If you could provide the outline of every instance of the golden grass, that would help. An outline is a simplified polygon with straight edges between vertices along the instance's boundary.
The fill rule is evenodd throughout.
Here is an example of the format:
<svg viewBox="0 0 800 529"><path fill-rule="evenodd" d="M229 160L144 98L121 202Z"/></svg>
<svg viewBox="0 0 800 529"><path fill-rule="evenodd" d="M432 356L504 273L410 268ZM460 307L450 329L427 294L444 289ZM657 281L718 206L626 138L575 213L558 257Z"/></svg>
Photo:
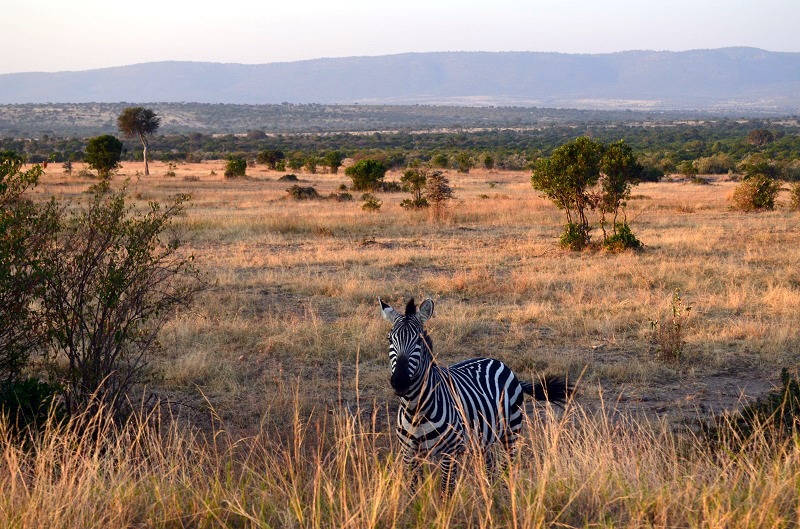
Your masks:
<svg viewBox="0 0 800 529"><path fill-rule="evenodd" d="M163 355L153 359L154 377L146 389L162 397L161 412L120 429L96 416L58 429L52 423L35 439L21 445L0 422L0 528L132 527L301 527L306 528L435 527L787 527L800 525L800 443L773 446L760 435L743 447L731 443L715 449L676 426L737 404L768 389L783 365L797 369L800 349L800 232L797 212L745 214L730 211L726 199L733 185L643 184L636 189L627 214L634 232L647 246L642 253L562 252L556 245L563 220L557 210L531 190L528 173L478 172L450 174L457 198L442 223L398 207L403 194L384 194L380 213L362 213L359 202L289 202L278 173L249 169L250 180L224 180L222 162L177 165L175 177L166 177L167 166L155 162L150 177L138 177L142 164L126 163L116 181L130 176L132 195L141 203L179 192L193 193L192 206L174 225L211 284L191 309L176 314L162 332ZM377 295L397 305L410 296L435 298L437 313L429 325L437 358L445 364L479 354L506 360L524 380L542 372L584 374L577 400L564 412L530 408L519 457L499 480L490 481L478 461L468 460L453 499L441 501L436 480L428 478L415 498L408 495L390 424L396 404L387 387L386 328L377 311ZM674 365L657 361L648 320L667 318L675 288L692 308L686 324L684 358ZM92 181L61 175L51 166L38 191L80 203ZM299 175L325 195L346 181L344 175Z"/></svg>
<svg viewBox="0 0 800 529"><path fill-rule="evenodd" d="M735 407L741 398L767 391L783 366L797 368L800 349L800 232L797 213L785 209L753 215L731 211L727 199L735 182L718 181L706 186L674 182L638 185L627 209L633 231L647 246L642 253L565 252L556 247L563 217L530 187L529 173L475 170L468 174L448 173L457 195L443 222L434 222L426 212L408 212L398 206L405 194L380 194L384 205L378 213L362 212L358 198L352 202L288 200L280 173L248 168L249 179L225 180L223 162L177 165L175 178L164 176L169 167L155 161L150 178L141 176L142 164L126 163L115 181L131 178L131 194L141 203L179 192L192 193L191 207L174 225L212 285L191 310L177 315L162 331L163 356L155 359L156 376L149 389L200 409L208 398L221 417L247 434L276 395L275 381L301 379L309 389L300 396L306 409L338 405L340 391L346 401L355 401L354 361L360 357L361 401L394 402L387 388L386 329L378 313L376 296L398 305L410 296L435 298L437 313L429 325L437 357L445 364L476 355L490 355L506 361L526 380L538 372L578 374L584 370L589 385L580 398L593 407L598 382L607 394L624 395L621 405L655 414L666 408L676 421L693 420L699 411ZM666 317L675 288L692 308L686 328L684 360L675 366L657 362L649 321ZM79 202L92 181L64 175L51 165L38 191ZM313 185L324 196L349 180L340 175L298 173L303 185ZM345 381L341 388L336 375L341 371Z"/></svg>
<svg viewBox="0 0 800 529"><path fill-rule="evenodd" d="M775 447L758 434L745 446L731 444L713 448L700 440L676 436L664 422L635 421L605 409L596 414L574 404L563 413L544 408L530 414L518 457L499 478L489 478L477 458L466 458L454 495L446 501L440 497L435 468L413 497L407 490L407 477L387 427L374 417L337 412L307 418L291 398L274 412L290 414L290 428L285 436L275 435L268 415L251 437L235 438L218 425L205 436L152 417L118 429L98 415L62 427L49 424L42 433L22 449L2 423L0 427L0 525L9 528L140 527L335 528L562 527L791 527L800 522L797 485L800 481L800 445L794 441Z"/></svg>

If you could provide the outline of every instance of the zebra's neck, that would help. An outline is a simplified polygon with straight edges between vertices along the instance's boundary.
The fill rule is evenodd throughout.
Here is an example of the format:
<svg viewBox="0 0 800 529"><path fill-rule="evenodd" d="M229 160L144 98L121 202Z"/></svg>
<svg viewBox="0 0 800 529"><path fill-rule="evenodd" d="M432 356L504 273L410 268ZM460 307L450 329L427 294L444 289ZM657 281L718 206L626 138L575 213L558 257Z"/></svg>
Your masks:
<svg viewBox="0 0 800 529"><path fill-rule="evenodd" d="M437 392L445 391L446 370L438 365L431 359L419 382L413 385L411 391L407 394L401 397L401 403L408 413L418 415L425 415L426 411L436 399L433 398Z"/></svg>

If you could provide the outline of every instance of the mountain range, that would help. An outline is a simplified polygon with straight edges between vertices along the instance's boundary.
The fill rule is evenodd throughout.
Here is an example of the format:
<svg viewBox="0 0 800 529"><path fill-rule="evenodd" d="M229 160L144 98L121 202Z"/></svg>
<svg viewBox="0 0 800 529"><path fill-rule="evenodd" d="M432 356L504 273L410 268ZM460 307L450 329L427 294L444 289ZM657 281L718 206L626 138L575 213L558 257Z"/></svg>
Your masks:
<svg viewBox="0 0 800 529"><path fill-rule="evenodd" d="M661 110L676 109L795 112L800 109L800 53L774 52L744 47L685 51L632 51L604 54L574 54L531 52L427 52L368 57L334 58L254 65L200 62L156 62L82 71L0 74L0 104L40 103L181 102L254 104L288 103L465 105L472 106L530 106L564 108Z"/></svg>

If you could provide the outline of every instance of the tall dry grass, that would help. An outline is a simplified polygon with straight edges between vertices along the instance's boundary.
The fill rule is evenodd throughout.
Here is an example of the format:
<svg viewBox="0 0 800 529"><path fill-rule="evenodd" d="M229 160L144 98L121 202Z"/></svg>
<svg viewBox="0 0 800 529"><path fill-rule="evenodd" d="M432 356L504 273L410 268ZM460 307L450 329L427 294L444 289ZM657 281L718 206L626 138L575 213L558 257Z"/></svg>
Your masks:
<svg viewBox="0 0 800 529"><path fill-rule="evenodd" d="M529 415L519 456L500 477L490 478L476 459L465 459L454 496L441 499L434 469L413 497L407 490L407 479L394 440L375 414L349 414L341 409L304 414L296 397L288 401L291 428L278 436L267 414L252 437L236 438L217 419L213 430L201 434L153 415L120 428L100 415L80 418L66 425L48 424L40 434L20 444L4 422L0 423L0 526L9 528L142 527L332 528L437 527L525 528L546 527L791 527L800 523L800 445L795 441L776 446L758 434L744 445L731 443L713 447L700 439L676 434L663 422L651 422L611 411L609 406L592 413L574 403L564 412L542 409Z"/></svg>

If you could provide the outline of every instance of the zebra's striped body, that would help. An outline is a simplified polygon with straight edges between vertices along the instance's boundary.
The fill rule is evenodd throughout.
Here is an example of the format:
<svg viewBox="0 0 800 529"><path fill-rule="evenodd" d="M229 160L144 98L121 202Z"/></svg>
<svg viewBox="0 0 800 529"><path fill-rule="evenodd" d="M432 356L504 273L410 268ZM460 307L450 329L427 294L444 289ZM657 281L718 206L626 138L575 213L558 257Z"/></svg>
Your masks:
<svg viewBox="0 0 800 529"><path fill-rule="evenodd" d="M443 473L442 490L447 495L454 484L454 466L458 457L466 450L472 448L482 451L487 458L487 465L492 465L490 449L498 441L512 457L522 422L524 393L554 401L563 400L568 389L565 383L554 378L546 379L544 384L521 383L510 368L500 361L487 358L477 358L460 362L447 368L437 365L431 353L431 342L422 325L433 315L433 301L427 298L421 305L418 313L412 298L403 316L381 301L382 313L393 325L389 335L389 354L392 373L390 381L401 402L397 418L396 433L404 448L404 460L415 472L419 457L432 456L441 460Z"/></svg>

